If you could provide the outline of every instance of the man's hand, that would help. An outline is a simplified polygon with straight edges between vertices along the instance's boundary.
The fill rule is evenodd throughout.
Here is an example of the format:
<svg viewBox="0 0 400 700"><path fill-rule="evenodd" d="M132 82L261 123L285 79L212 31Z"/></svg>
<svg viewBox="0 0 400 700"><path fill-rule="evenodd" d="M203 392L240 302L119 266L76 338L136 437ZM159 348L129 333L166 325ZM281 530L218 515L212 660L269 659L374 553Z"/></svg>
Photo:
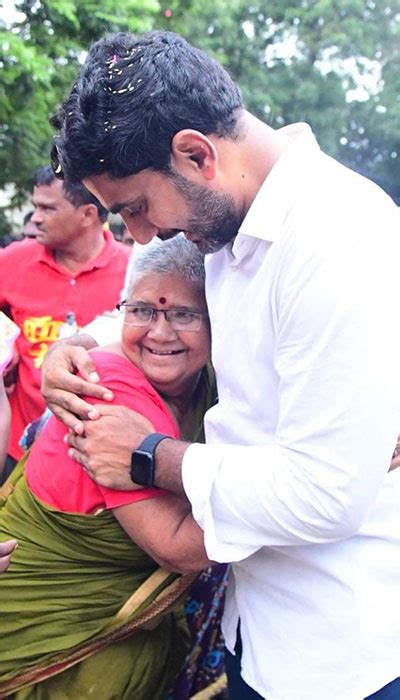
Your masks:
<svg viewBox="0 0 400 700"><path fill-rule="evenodd" d="M146 436L155 430L152 424L141 415L122 406L108 405L95 405L100 417L94 421L84 421L84 435L78 435L71 433L65 437L66 442L70 445L69 456L80 463L88 473L90 477L103 486L120 490L127 490L143 488L133 483L130 478L130 464L132 451L137 448Z"/></svg>
<svg viewBox="0 0 400 700"><path fill-rule="evenodd" d="M11 556L17 545L17 540L9 540L3 543L0 543L0 573L6 571L9 565Z"/></svg>
<svg viewBox="0 0 400 700"><path fill-rule="evenodd" d="M99 378L94 364L87 350L83 347L69 344L64 341L56 343L49 351L46 356L42 368L42 393L49 408L61 421L77 434L83 434L84 430L83 420L89 418L94 420L100 416L94 406L81 399L78 395L85 395L104 400L113 400L113 393L99 384ZM79 370L83 378L75 376Z"/></svg>

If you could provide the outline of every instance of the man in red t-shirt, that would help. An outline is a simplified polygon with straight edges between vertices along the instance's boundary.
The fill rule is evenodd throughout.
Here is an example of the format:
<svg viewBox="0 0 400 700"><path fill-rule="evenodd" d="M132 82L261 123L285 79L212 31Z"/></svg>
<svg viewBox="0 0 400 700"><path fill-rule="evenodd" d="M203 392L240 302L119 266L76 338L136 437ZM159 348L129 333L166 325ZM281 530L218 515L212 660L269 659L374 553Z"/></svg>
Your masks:
<svg viewBox="0 0 400 700"><path fill-rule="evenodd" d="M16 344L16 354L18 361L15 383L10 393L11 417L11 431L5 473L9 472L23 453L18 443L25 426L37 418L46 408L40 392L40 367L50 345L61 336L72 333L105 311L113 309L119 299L129 256L129 249L115 241L110 231L103 229L108 213L83 185L58 181L49 166L36 172L33 195L34 213L31 220L37 227L35 238L12 244L0 251L0 309L4 309L22 330ZM9 385L13 383L10 372Z"/></svg>

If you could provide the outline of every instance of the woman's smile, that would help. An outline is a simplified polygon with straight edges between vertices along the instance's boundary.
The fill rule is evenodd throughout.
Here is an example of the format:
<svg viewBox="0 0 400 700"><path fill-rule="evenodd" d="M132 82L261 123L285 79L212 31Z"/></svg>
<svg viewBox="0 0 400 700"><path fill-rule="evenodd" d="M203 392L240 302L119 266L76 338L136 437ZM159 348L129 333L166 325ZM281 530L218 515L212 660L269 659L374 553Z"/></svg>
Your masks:
<svg viewBox="0 0 400 700"><path fill-rule="evenodd" d="M186 351L184 349L170 350L159 350L143 346L145 350L149 352L154 355L163 356L170 356L180 354Z"/></svg>
<svg viewBox="0 0 400 700"><path fill-rule="evenodd" d="M210 352L210 337L205 301L196 284L173 273L152 273L145 274L136 281L129 296L129 305L139 310L148 308L157 309L162 298L163 310L184 310L188 313L200 314L205 316L197 330L175 330L171 321L166 318L164 313L157 313L148 323L139 321L139 325L132 323L132 313L126 317L122 333L122 348L126 356L139 367L150 382L160 393L167 394L171 392L175 396L186 392L196 384L200 372L208 360Z"/></svg>

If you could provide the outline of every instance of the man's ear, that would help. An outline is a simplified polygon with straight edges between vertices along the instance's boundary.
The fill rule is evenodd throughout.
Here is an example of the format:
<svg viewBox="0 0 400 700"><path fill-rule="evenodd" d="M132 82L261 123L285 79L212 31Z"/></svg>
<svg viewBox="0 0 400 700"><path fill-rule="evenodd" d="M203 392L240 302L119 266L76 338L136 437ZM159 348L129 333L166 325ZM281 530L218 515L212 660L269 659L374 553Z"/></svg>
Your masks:
<svg viewBox="0 0 400 700"><path fill-rule="evenodd" d="M185 177L196 175L207 180L212 180L216 175L218 163L218 153L216 148L210 139L202 133L195 130L185 129L176 133L172 140L171 149L171 167Z"/></svg>
<svg viewBox="0 0 400 700"><path fill-rule="evenodd" d="M91 203L80 205L81 213L83 217L83 222L84 226L91 226L99 224L99 220L98 211L96 205Z"/></svg>

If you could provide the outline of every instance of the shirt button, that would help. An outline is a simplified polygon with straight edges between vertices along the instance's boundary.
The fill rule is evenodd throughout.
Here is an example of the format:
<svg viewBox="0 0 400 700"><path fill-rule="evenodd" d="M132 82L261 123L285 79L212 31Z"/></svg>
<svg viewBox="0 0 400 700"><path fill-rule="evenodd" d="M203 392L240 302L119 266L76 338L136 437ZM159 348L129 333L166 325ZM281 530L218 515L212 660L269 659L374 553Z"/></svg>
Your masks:
<svg viewBox="0 0 400 700"><path fill-rule="evenodd" d="M70 285L74 285L76 284L76 280L75 279L71 279L70 281Z"/></svg>

